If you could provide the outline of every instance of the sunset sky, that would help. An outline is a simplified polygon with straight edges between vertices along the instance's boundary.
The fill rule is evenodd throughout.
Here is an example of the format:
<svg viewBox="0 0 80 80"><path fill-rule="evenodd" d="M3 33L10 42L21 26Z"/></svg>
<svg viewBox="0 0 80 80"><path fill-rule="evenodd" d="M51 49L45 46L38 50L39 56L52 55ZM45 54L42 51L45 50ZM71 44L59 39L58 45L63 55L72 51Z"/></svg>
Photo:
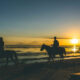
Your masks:
<svg viewBox="0 0 80 80"><path fill-rule="evenodd" d="M41 44L45 42L49 44L49 42L53 42L51 41L53 40L48 38L56 36L59 38L80 38L80 0L0 0L0 36L2 36L3 37L6 44L24 44ZM69 44L70 42L63 40L64 41L60 43L62 44Z"/></svg>

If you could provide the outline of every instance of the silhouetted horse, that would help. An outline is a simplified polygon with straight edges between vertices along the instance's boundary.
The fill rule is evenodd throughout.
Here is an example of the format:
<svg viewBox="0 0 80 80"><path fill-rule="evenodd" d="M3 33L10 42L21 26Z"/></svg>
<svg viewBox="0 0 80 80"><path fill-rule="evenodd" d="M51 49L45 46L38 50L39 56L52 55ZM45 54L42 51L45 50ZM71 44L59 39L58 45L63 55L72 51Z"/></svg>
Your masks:
<svg viewBox="0 0 80 80"><path fill-rule="evenodd" d="M41 51L43 51L45 49L47 52L49 56L49 62L51 58L53 60L54 57L55 59L55 55L58 54L59 54L61 58L65 58L64 57L63 53L64 54L66 55L66 52L64 47L59 47L57 51L56 49L51 47L44 44L41 46Z"/></svg>
<svg viewBox="0 0 80 80"><path fill-rule="evenodd" d="M6 58L6 61L8 65L9 59L11 59L16 65L18 62L18 58L16 52L11 50L5 50L4 52L0 54L0 58Z"/></svg>

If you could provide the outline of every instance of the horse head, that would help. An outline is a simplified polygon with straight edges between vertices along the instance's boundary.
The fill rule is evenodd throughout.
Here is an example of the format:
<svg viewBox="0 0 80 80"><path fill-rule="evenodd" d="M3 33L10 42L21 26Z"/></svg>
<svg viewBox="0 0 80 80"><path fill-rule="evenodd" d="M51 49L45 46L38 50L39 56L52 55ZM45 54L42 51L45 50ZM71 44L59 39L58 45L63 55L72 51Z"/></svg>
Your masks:
<svg viewBox="0 0 80 80"><path fill-rule="evenodd" d="M45 45L44 43L41 47L40 51L43 51L45 49Z"/></svg>

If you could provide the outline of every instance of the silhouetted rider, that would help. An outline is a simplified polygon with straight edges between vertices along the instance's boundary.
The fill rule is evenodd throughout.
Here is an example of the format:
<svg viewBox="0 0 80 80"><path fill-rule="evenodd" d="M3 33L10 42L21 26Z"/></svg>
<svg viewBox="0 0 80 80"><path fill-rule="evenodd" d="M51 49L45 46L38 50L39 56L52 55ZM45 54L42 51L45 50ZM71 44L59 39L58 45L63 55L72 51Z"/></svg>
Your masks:
<svg viewBox="0 0 80 80"><path fill-rule="evenodd" d="M0 53L1 55L4 51L4 42L2 37L0 37Z"/></svg>
<svg viewBox="0 0 80 80"><path fill-rule="evenodd" d="M55 36L54 39L53 44L54 42L53 46L54 48L58 48L59 46L59 44L58 39L57 41Z"/></svg>

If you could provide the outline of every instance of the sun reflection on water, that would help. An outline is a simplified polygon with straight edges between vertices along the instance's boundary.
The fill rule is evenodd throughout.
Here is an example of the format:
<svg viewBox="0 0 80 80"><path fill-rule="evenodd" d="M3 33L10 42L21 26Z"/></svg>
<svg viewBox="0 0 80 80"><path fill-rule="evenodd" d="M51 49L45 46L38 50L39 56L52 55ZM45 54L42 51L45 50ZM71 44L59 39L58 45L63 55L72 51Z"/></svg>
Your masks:
<svg viewBox="0 0 80 80"><path fill-rule="evenodd" d="M76 52L77 50L78 49L74 46L72 49L73 52Z"/></svg>

